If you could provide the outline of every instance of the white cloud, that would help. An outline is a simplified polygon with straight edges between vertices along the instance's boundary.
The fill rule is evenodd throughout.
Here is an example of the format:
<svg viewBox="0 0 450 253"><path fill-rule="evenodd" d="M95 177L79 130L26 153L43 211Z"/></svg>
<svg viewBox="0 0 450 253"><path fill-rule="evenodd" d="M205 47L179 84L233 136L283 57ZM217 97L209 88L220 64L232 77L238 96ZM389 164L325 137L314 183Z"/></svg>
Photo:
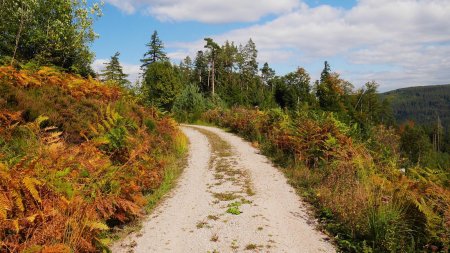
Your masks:
<svg viewBox="0 0 450 253"><path fill-rule="evenodd" d="M258 21L260 18L270 14L279 14L289 12L299 5L299 0L258 0L257 3L253 0L210 0L206 1L202 0L104 0L117 7L126 13L131 14L135 12L139 9L143 9L143 12L154 16L160 20L167 21L198 21L208 23L248 22Z"/></svg>
<svg viewBox="0 0 450 253"><path fill-rule="evenodd" d="M108 0L104 1L118 8L124 12L128 14L133 14L136 10L136 3L138 3L141 1L133 1L115 0Z"/></svg>
<svg viewBox="0 0 450 253"><path fill-rule="evenodd" d="M354 8L346 9L323 5L313 8L299 0L260 0L256 3L251 0L123 0L105 0L127 13L134 13L141 9L144 13L152 15L163 21L187 21L192 20L208 23L243 22L256 21L267 15L275 14L276 18L270 21L216 35L205 34L205 37L212 37L221 44L226 40L234 41L238 44L245 44L250 37L254 40L259 51L259 61L292 66L298 65L306 67L315 66L311 76L318 77L317 65L327 59L331 61L333 67L333 59L340 59L335 68L343 71L343 77L352 81L358 86L369 80L375 79L380 82L382 90L417 84L427 84L450 83L450 0L358 0ZM170 57L177 63L187 55L194 57L196 52L203 49L204 40L190 42L166 43L167 47L171 49ZM130 65L130 73L137 70Z"/></svg>
<svg viewBox="0 0 450 253"><path fill-rule="evenodd" d="M300 65L321 62L327 59L340 59L346 63L347 68L343 77L355 82L355 85L361 85L365 82L374 79L380 82L382 90L417 84L429 84L450 83L450 4L450 0L359 0L353 8L349 9L337 8L325 5L313 8L303 4L291 12L283 14L269 22L227 32L212 37L219 42L229 40L244 44L251 36L260 51L260 61L292 63ZM192 43L178 44L178 50L186 52L191 54L202 48L201 40ZM377 70L379 65L383 66L383 70ZM317 77L317 72L312 74Z"/></svg>
<svg viewBox="0 0 450 253"><path fill-rule="evenodd" d="M127 79L133 84L138 80L141 74L141 72L140 65L131 64L125 63L121 63L122 68L124 73L129 75ZM97 73L101 73L101 71L105 69L105 63L109 61L109 59L97 59L93 62L92 66L93 70Z"/></svg>
<svg viewBox="0 0 450 253"><path fill-rule="evenodd" d="M91 67L92 65L93 70L97 73L101 73L102 70L104 70L105 66L104 64L108 62L110 60L106 59L97 59L92 63Z"/></svg>

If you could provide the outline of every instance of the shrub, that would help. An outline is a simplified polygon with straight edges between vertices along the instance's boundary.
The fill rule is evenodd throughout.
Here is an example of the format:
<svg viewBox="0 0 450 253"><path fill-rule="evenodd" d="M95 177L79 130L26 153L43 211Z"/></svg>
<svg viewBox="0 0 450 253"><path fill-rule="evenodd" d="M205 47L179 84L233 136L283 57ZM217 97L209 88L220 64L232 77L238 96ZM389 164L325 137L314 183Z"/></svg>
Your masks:
<svg viewBox="0 0 450 253"><path fill-rule="evenodd" d="M186 86L179 96L175 100L174 105L172 110L176 119L181 122L193 122L199 119L202 114L206 108L206 102L198 87L198 86L191 84Z"/></svg>
<svg viewBox="0 0 450 253"><path fill-rule="evenodd" d="M263 111L240 108L228 110L215 109L205 112L202 117L206 121L222 127L226 127L252 141L259 141L264 152L283 166L291 184L302 190L303 196L320 210L319 215L325 227L336 236L338 245L345 251L354 252L410 252L421 251L425 248L447 252L450 246L450 191L448 187L448 174L418 167L407 170L407 175L402 174L399 167L402 163L399 153L400 137L392 130L381 126L370 129L368 138L362 139L357 138L357 129L340 121L334 114L311 111L294 112L289 114L277 109Z"/></svg>
<svg viewBox="0 0 450 253"><path fill-rule="evenodd" d="M155 191L163 182L165 173L171 161L186 151L186 144L181 133L172 119L160 115L157 110L140 106L121 89L105 85L97 81L63 73L45 67L34 72L24 70L20 71L9 67L0 67L0 252L44 251L55 252L94 252L107 250L108 238L106 232L115 226L132 221L143 214L147 203L146 195Z"/></svg>

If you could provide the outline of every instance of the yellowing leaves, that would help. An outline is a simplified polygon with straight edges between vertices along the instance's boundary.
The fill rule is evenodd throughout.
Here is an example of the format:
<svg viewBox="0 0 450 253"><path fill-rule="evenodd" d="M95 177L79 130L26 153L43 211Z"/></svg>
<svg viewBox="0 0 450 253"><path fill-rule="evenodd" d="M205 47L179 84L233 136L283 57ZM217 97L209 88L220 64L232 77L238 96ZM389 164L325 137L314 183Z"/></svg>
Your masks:
<svg viewBox="0 0 450 253"><path fill-rule="evenodd" d="M105 224L101 222L93 221L88 221L86 225L91 229L89 230L96 230L94 229L101 230L109 230L109 227Z"/></svg>
<svg viewBox="0 0 450 253"><path fill-rule="evenodd" d="M2 193L0 193L0 220L2 219L6 219L7 217L7 211L9 211L11 205L9 199L5 197L6 196Z"/></svg>
<svg viewBox="0 0 450 253"><path fill-rule="evenodd" d="M69 245L61 244L55 244L57 245L46 246L43 248L42 253L67 253L71 252L70 247L67 246Z"/></svg>
<svg viewBox="0 0 450 253"><path fill-rule="evenodd" d="M20 193L21 192L13 191L12 190L12 195L14 199L15 206L22 212L26 211L24 206L22 197Z"/></svg>
<svg viewBox="0 0 450 253"><path fill-rule="evenodd" d="M30 193L36 202L42 203L42 201L39 195L39 193L36 187L42 185L42 182L34 178L29 177L25 177L22 181L25 187Z"/></svg>
<svg viewBox="0 0 450 253"><path fill-rule="evenodd" d="M15 68L8 66L0 67L0 80L7 80L14 83L19 86L26 88L33 87L40 87L44 85L51 85L60 87L69 92L74 98L91 97L97 97L108 100L117 100L121 95L120 89L117 87L109 86L104 84L99 81L92 79L84 79L75 75L57 71L56 69L49 67L43 67L36 72L30 72L22 70L16 70Z"/></svg>
<svg viewBox="0 0 450 253"><path fill-rule="evenodd" d="M36 218L39 214L35 214L33 215L32 215L26 218L27 221L31 223L33 223L34 222Z"/></svg>
<svg viewBox="0 0 450 253"><path fill-rule="evenodd" d="M7 166L1 163L0 164L0 179L2 180L9 181L11 178L11 176L10 176L6 167Z"/></svg>
<svg viewBox="0 0 450 253"><path fill-rule="evenodd" d="M105 85L93 79L85 79L49 68L43 68L36 72L22 71L7 67L0 67L0 84L10 88L19 102L41 117L32 122L23 118L24 113L8 106L0 110L0 139L8 144L15 142L23 145L23 154L10 160L11 154L3 154L4 149L0 148L0 241L13 247L15 252L94 252L99 250L99 245L108 244L103 232L111 229L103 222L112 218L122 223L130 222L131 218L140 216L147 202L142 192L153 190L160 185L167 163L165 155L172 156L175 136L178 132L177 125L168 118L164 118L155 110L149 110L137 104L135 99L127 97L120 101L120 88ZM43 96L56 103L33 105L34 94L44 91L51 95ZM19 130L23 130L24 136L21 140L14 135ZM151 120L153 127L150 132L144 123ZM59 127L47 127L47 122ZM1 233L7 230L11 232Z"/></svg>
<svg viewBox="0 0 450 253"><path fill-rule="evenodd" d="M16 219L12 221L12 224L14 229L16 233L19 233L20 229L19 221L20 220Z"/></svg>

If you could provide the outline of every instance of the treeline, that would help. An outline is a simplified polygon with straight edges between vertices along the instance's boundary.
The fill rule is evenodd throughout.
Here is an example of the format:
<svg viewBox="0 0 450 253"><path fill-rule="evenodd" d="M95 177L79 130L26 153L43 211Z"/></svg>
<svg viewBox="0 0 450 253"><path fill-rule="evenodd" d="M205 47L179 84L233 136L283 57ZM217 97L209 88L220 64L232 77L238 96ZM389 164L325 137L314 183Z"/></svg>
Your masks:
<svg viewBox="0 0 450 253"><path fill-rule="evenodd" d="M223 45L219 45L210 38L206 38L204 48L198 51L194 60L188 56L178 65L170 63L156 30L152 35L142 62L143 78L138 92L145 102L173 113L179 121L195 122L207 109L242 106L262 109L281 108L289 112L306 111L314 111L335 114L338 119L353 128L358 133L355 138L366 139L371 137L371 127L381 124L396 128L401 138L401 150L407 166L418 165L446 170L450 167L450 156L446 150L446 136L442 128L427 129L415 124L397 126L389 99L381 98L378 93L378 84L374 81L367 82L361 89L355 89L353 84L341 78L339 74L332 71L330 64L326 60L319 80L313 81L307 71L300 67L294 71L280 76L265 62L261 67L257 61L258 52L255 44L251 39L244 45L239 45L226 41ZM439 146L433 148L433 136L440 136Z"/></svg>
<svg viewBox="0 0 450 253"><path fill-rule="evenodd" d="M171 64L165 53L163 44L155 31L148 46L149 50L145 55L142 66L144 71L142 85L142 94L151 102L169 111L177 109L178 100L183 100L183 96L177 94L191 94L194 90L211 103L228 107L239 106L249 106L263 109L279 107L294 110L304 108L333 112L339 114L350 122L362 124L369 122L392 124L394 121L391 109L387 101L382 101L377 95L378 83L368 81L362 89L355 90L351 83L341 78L338 73L332 72L330 66L326 61L320 80L313 82L309 73L305 69L301 68L282 76L277 75L267 62L260 66L257 61L258 51L255 44L251 39L244 45L236 45L232 42L226 42L221 46L209 38L205 38L205 45L203 50L198 51L194 60L188 56L178 65Z"/></svg>

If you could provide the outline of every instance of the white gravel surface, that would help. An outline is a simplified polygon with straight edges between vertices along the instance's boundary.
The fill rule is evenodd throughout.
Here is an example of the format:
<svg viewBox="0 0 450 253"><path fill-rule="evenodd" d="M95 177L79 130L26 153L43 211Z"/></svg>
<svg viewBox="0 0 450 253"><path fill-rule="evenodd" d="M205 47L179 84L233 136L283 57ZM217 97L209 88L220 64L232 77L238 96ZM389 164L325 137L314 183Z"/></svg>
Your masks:
<svg viewBox="0 0 450 253"><path fill-rule="evenodd" d="M182 129L190 141L189 161L175 188L144 222L142 230L129 236L112 247L113 252L187 252L191 253L226 252L337 252L324 234L315 229L315 222L307 214L305 205L301 201L282 173L275 168L266 157L262 156L247 142L236 136L216 128L200 126L183 126ZM197 129L210 132L229 144L230 154L212 153L211 141ZM226 212L232 203L236 204L240 214L236 215ZM219 194L225 194L238 198L231 200L224 200Z"/></svg>

